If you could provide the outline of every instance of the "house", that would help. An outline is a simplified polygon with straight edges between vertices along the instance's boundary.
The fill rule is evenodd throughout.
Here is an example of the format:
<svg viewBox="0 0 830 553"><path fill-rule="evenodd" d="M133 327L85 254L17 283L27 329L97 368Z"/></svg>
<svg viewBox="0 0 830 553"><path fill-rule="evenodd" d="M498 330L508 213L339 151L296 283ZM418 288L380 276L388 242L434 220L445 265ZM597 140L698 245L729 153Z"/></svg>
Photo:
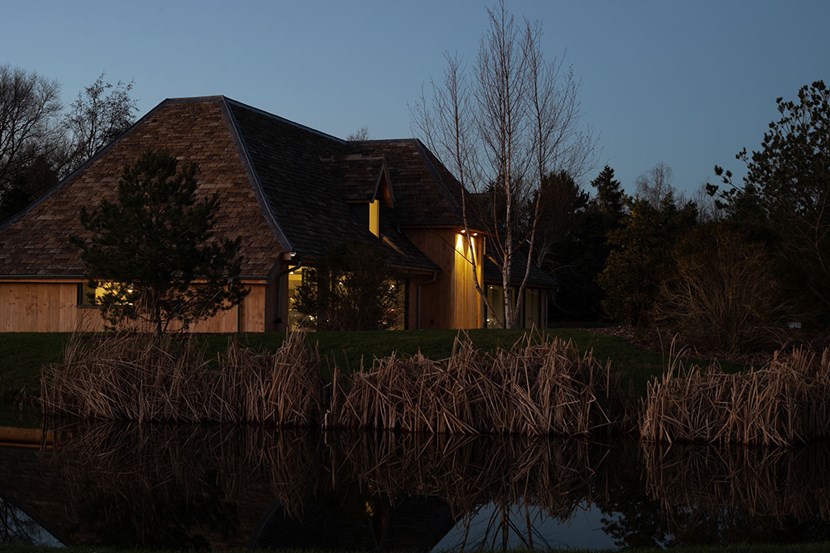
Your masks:
<svg viewBox="0 0 830 553"><path fill-rule="evenodd" d="M97 306L88 304L89 293L79 252L69 243L69 236L84 234L78 215L80 206L95 207L102 198L114 198L123 167L134 163L140 151L163 148L181 160L198 164L199 193L219 193L220 203L216 234L241 237L242 280L251 290L240 305L193 326L196 332L269 332L295 323L297 314L291 310L291 297L305 270L338 244L350 241L379 243L388 250L391 264L406 276L401 296L399 328L480 328L487 319L483 302L474 288L471 259L477 264L479 275L484 275L485 237L477 225L470 226L471 240L464 239L461 206L466 191L432 153L417 139L348 142L221 96L165 100L73 174L69 175L29 208L0 225L0 332L96 330L103 325ZM544 300L529 303L522 320L528 325L544 323ZM541 299L551 280L535 268L527 286Z"/></svg>

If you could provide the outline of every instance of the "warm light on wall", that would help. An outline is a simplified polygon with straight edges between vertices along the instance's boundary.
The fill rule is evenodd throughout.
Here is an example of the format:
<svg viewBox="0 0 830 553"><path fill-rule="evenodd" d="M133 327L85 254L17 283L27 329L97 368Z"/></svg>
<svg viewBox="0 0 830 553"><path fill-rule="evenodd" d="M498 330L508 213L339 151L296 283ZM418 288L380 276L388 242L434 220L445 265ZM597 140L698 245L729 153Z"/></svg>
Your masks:
<svg viewBox="0 0 830 553"><path fill-rule="evenodd" d="M380 237L379 225L380 225L379 217L380 204L377 199L369 204L369 231L377 237Z"/></svg>

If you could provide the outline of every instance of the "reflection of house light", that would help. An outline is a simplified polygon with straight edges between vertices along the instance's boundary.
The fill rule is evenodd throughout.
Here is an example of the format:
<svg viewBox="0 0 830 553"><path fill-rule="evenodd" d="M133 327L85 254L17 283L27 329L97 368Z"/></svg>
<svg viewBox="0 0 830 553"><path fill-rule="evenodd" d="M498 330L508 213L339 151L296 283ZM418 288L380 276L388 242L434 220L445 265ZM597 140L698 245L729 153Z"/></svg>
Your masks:
<svg viewBox="0 0 830 553"><path fill-rule="evenodd" d="M473 232L472 235L473 237L477 237L478 235L478 233L477 232Z"/></svg>

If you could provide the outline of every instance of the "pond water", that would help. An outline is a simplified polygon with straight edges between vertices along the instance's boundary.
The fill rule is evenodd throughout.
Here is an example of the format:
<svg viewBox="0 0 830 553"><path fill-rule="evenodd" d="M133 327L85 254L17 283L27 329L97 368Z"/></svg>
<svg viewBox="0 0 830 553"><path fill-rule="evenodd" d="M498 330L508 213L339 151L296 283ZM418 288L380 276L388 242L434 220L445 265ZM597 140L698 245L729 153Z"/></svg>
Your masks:
<svg viewBox="0 0 830 553"><path fill-rule="evenodd" d="M820 541L830 539L830 448L827 444L792 450L642 446L631 439L581 440L339 433L280 432L248 427L105 426L71 426L54 431L54 442L38 448L0 447L0 543L213 548L247 547L364 550L462 551L477 548L608 548L645 545Z"/></svg>

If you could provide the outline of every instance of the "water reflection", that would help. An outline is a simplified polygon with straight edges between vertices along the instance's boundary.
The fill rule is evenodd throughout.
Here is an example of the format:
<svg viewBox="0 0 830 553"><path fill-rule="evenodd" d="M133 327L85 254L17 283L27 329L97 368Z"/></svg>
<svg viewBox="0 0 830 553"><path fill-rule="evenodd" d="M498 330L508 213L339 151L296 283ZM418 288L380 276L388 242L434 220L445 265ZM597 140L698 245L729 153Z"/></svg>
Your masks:
<svg viewBox="0 0 830 553"><path fill-rule="evenodd" d="M248 427L136 427L109 425L65 428L57 431L53 450L0 448L0 498L40 524L36 532L50 532L54 543L181 548L269 547L384 551L400 549L423 551L515 547L597 547L745 541L810 541L830 538L827 464L830 454L826 446L790 451L781 450L645 447L627 439L602 443L578 440L379 434L274 432ZM19 536L34 525L16 525L15 541L27 541Z"/></svg>

